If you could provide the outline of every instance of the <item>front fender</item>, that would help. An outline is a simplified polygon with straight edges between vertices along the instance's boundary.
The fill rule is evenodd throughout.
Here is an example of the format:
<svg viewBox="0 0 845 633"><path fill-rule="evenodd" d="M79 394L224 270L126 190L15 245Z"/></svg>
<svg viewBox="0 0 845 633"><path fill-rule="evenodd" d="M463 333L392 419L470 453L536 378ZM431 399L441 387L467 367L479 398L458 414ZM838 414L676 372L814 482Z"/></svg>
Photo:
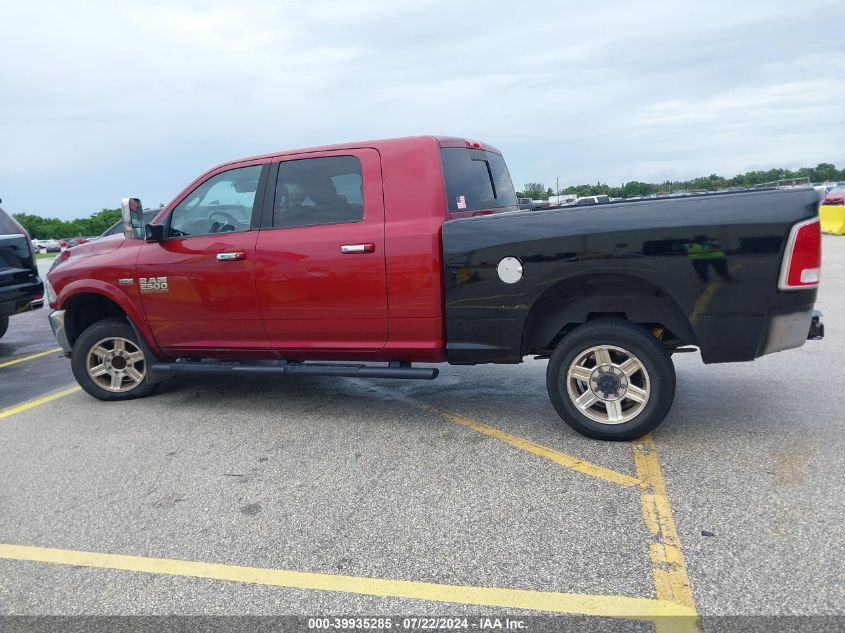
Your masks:
<svg viewBox="0 0 845 633"><path fill-rule="evenodd" d="M98 294L114 302L126 315L151 352L158 358L165 358L154 337L142 312L134 300L119 286L100 280L90 278L72 281L62 287L57 296L54 306L58 309L66 309L67 304L73 297L84 294Z"/></svg>

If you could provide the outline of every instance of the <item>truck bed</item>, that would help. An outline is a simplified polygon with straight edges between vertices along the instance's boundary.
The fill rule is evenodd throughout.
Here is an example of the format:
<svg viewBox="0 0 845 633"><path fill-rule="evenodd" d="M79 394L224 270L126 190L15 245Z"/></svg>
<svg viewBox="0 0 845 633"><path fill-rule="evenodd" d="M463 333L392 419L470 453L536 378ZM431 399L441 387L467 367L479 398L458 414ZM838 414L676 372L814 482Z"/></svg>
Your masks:
<svg viewBox="0 0 845 633"><path fill-rule="evenodd" d="M443 225L444 281L447 351L450 362L519 362L525 354L543 353L557 333L531 327L534 314L556 310L576 323L606 311L617 313L620 300L629 321L648 323L667 321L679 343L699 346L705 362L745 361L778 349L776 322L791 315L804 315L812 310L817 290L779 291L778 278L789 229L796 223L818 214L818 195L810 188L729 193L612 203L599 206L526 211L452 220ZM516 257L523 263L524 277L512 286L501 281L495 268L503 257Z"/></svg>

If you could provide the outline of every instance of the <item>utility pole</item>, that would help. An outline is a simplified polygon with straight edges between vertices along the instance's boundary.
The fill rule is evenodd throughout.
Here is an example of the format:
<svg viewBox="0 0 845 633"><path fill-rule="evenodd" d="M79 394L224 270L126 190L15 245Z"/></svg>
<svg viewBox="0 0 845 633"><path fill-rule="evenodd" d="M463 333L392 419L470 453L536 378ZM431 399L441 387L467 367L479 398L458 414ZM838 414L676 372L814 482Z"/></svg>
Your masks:
<svg viewBox="0 0 845 633"><path fill-rule="evenodd" d="M556 177L556 196L559 196L560 194L559 181L559 177Z"/></svg>

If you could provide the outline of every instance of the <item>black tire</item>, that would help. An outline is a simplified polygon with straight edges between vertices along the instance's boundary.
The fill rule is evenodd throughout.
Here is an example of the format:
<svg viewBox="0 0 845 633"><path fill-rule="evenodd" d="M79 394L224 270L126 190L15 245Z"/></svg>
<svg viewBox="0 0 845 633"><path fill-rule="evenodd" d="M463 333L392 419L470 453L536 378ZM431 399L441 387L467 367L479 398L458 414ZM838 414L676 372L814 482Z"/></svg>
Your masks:
<svg viewBox="0 0 845 633"><path fill-rule="evenodd" d="M643 327L620 319L600 319L578 326L563 337L552 354L547 369L547 389L554 408L560 416L571 428L588 437L605 440L632 440L647 434L661 423L670 410L674 397L676 381L674 368L671 357L659 340ZM626 359L626 355L639 363L640 371L629 376L614 366ZM612 364L599 366L599 356L590 351L599 346L607 346L614 348L607 352ZM578 394L586 400L583 405L595 398L594 404L584 409L579 408L572 399ZM590 372L590 377L582 381L569 371L574 367L574 371ZM605 421L593 419L589 416L609 418ZM641 400L628 399L628 394ZM570 396L570 388L576 395ZM625 421L624 416L633 416ZM609 377L604 379L605 370Z"/></svg>
<svg viewBox="0 0 845 633"><path fill-rule="evenodd" d="M71 367L78 384L89 394L98 399L108 401L127 400L147 396L157 388L158 383L150 379L149 365L154 362L146 348L138 339L133 328L124 318L109 318L94 323L81 334L74 343L71 358ZM141 353L143 359L132 364L133 369L144 377L138 381L127 373L125 359L123 370L117 362L103 360L102 365L111 369L99 379L95 379L89 372L89 355L98 345L107 351L121 355L120 351L115 352L114 342L109 339L123 339L125 349L133 355L137 352ZM100 383L110 381L115 374L127 374L120 379L119 391L112 390Z"/></svg>
<svg viewBox="0 0 845 633"><path fill-rule="evenodd" d="M7 316L5 317L0 317L0 339L4 336L7 331L9 322L9 317Z"/></svg>

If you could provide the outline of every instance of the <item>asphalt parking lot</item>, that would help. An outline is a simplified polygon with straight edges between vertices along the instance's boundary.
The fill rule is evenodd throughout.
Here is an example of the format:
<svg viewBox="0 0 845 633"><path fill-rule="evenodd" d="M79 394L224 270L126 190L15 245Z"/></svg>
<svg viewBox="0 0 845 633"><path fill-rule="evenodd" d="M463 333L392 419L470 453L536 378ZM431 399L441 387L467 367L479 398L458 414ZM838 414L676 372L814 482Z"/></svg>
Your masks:
<svg viewBox="0 0 845 633"><path fill-rule="evenodd" d="M430 383L359 379L182 377L167 382L154 397L125 403L101 403L74 389L68 361L56 353L45 310L14 318L0 352L0 615L221 615L493 615L516 618L540 614L615 615L624 619L601 625L622 630L694 630L697 615L705 632L736 625L722 616L756 616L762 630L794 629L802 622L785 616L841 616L824 624L837 631L845 614L845 531L845 472L841 360L845 354L845 238L825 236L822 286L817 307L825 313L826 339L747 364L704 366L697 354L677 355L678 393L670 415L652 436L635 443L605 443L582 438L559 421L544 390L545 360L514 366L443 367L440 379ZM537 630L553 630L549 621L527 621Z"/></svg>

